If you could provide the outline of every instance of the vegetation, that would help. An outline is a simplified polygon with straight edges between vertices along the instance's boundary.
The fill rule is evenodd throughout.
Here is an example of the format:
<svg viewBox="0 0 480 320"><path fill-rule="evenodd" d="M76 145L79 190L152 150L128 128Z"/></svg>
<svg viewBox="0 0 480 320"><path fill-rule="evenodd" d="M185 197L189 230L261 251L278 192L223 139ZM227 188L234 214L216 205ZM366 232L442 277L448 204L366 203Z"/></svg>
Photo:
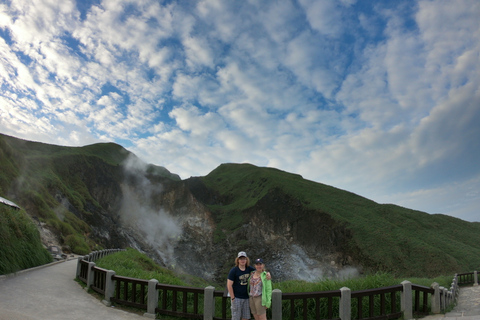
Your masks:
<svg viewBox="0 0 480 320"><path fill-rule="evenodd" d="M48 263L52 261L52 257L46 249L42 246L39 233L31 219L23 210L18 210L2 204L0 204L0 274L7 274L16 272L25 269Z"/></svg>
<svg viewBox="0 0 480 320"><path fill-rule="evenodd" d="M204 287L208 286L208 283L202 279L188 275L180 274L176 274L170 270L160 266L147 256L132 248L129 248L125 251L120 251L97 260L96 265L101 268L115 271L117 275L146 280L155 279L164 284L185 286Z"/></svg>
<svg viewBox="0 0 480 320"><path fill-rule="evenodd" d="M433 215L389 204L380 204L355 194L326 185L303 179L300 175L293 174L272 168L262 168L247 164L223 164L206 176L199 178L215 199L207 204L215 221L214 239L218 244L249 221L248 212L263 202L280 199L282 205L302 208L306 214L303 218L309 221L316 216L321 217L314 221L329 219L335 228L344 230L346 242L340 249L362 265L369 272L384 272L396 275L430 277L474 270L480 262L480 244L477 240L480 232L480 223L472 223L440 214ZM121 191L112 187L121 185L123 178L121 164L132 154L120 146L112 143L104 143L81 147L65 147L25 141L0 134L0 195L8 197L27 210L29 215L44 223L59 236L62 245L70 246L73 252L81 254L102 248L105 244L92 236L92 226L97 226L106 210ZM177 176L160 167L149 165L146 172L173 180L180 180ZM288 210L278 210L272 220L283 221L288 218ZM244 238L237 242L243 245Z"/></svg>
<svg viewBox="0 0 480 320"><path fill-rule="evenodd" d="M216 233L216 240L223 240L224 236L246 223L244 212L256 205L269 193L276 192L280 199L291 198L297 206L302 206L314 214L327 215L350 232L352 236L344 251L363 263L366 268L373 272L381 271L399 275L433 277L438 275L459 272L467 272L475 269L480 262L480 244L477 240L480 232L480 223L472 223L441 214L432 215L390 204L380 204L352 193L319 183L303 179L300 175L293 174L272 168L262 168L247 164L223 164L202 179L207 188L214 191L222 201L208 206L216 215L218 226ZM279 215L276 219L286 219Z"/></svg>
<svg viewBox="0 0 480 320"><path fill-rule="evenodd" d="M89 221L94 213L102 210L102 206L92 194L92 189L97 180L105 176L106 172L118 170L120 165L132 154L119 145L112 143L102 143L81 147L66 147L26 141L0 134L0 196L6 196L25 208L31 216L46 224L49 229L59 236L62 245L69 246L72 251L78 254L86 254L93 250L101 249L102 245L95 242L97 240L89 237L92 232ZM172 179L179 179L179 177L160 167L149 165L146 171L152 174L168 176Z"/></svg>
<svg viewBox="0 0 480 320"><path fill-rule="evenodd" d="M296 281L286 281L274 284L274 289L279 289L283 292L311 292L337 290L343 287L347 287L354 291L392 286L401 284L402 281L407 280L415 284L430 287L432 283L437 282L440 286L449 287L454 275L446 276L440 276L432 279L428 278L420 278L398 277L388 273L378 272L380 273L370 274L365 276L345 279L340 280L336 279L323 279L317 282Z"/></svg>

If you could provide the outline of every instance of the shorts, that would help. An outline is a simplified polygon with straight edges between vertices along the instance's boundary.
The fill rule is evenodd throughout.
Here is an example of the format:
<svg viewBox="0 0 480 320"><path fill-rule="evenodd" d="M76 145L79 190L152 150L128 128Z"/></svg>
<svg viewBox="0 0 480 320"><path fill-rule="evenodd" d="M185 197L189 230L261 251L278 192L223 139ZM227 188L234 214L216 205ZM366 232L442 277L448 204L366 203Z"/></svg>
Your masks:
<svg viewBox="0 0 480 320"><path fill-rule="evenodd" d="M261 315L266 314L266 307L262 305L262 296L260 295L261 296L251 297L249 298L251 313L255 315Z"/></svg>
<svg viewBox="0 0 480 320"><path fill-rule="evenodd" d="M251 318L249 303L249 299L244 299L236 298L232 301L231 306L231 308L232 320L249 319Z"/></svg>

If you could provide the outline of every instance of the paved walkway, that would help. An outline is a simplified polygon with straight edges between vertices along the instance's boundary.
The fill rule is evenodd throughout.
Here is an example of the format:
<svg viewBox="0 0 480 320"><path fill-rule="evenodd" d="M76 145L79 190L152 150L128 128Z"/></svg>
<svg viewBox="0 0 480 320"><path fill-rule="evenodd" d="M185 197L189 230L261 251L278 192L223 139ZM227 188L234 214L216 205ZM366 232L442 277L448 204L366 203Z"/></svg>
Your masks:
<svg viewBox="0 0 480 320"><path fill-rule="evenodd" d="M425 320L436 320L440 319L455 320L480 320L480 286L475 286L471 287L461 287L458 299L458 303L452 311L445 314L428 316L420 319Z"/></svg>
<svg viewBox="0 0 480 320"><path fill-rule="evenodd" d="M41 267L27 270L11 277L0 277L0 320L78 320L82 319L99 320L144 320L148 318L116 308L106 306L92 295L88 294L74 279L76 274L77 258L64 262L56 263L47 267Z"/></svg>

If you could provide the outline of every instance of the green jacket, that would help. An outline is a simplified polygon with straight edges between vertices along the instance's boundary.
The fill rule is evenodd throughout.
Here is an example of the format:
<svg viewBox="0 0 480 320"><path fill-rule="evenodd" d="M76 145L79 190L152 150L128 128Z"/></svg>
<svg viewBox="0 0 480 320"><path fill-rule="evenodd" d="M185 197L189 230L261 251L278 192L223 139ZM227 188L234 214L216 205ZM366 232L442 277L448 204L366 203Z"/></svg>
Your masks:
<svg viewBox="0 0 480 320"><path fill-rule="evenodd" d="M272 283L271 280L267 280L266 277L267 272L263 271L261 274L262 288L262 306L269 308L271 307L272 287ZM250 279L255 271L253 271L250 275L249 279L248 280L248 292L250 292Z"/></svg>

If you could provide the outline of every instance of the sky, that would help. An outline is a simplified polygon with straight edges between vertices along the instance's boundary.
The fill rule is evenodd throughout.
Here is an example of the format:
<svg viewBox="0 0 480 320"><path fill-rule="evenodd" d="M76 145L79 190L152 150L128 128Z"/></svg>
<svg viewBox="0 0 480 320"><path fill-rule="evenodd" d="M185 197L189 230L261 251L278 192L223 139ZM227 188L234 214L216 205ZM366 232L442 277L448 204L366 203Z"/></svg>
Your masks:
<svg viewBox="0 0 480 320"><path fill-rule="evenodd" d="M99 142L116 142L134 153L146 162L165 167L182 178L206 175L222 163L249 163L263 167L272 167L301 175L305 178L352 192L380 203L390 203L430 213L442 213L468 221L480 221L480 11L480 0L435 1L286 0L176 1L142 0L0 0L0 132L18 138L67 146L81 146Z"/></svg>

